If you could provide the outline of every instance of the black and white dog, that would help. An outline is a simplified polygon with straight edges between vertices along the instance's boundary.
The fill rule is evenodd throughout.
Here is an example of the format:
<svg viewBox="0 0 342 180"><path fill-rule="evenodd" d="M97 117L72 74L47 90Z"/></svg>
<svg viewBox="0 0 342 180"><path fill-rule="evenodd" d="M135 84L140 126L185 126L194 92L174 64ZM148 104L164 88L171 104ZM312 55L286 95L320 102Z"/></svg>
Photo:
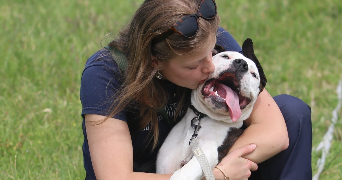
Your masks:
<svg viewBox="0 0 342 180"><path fill-rule="evenodd" d="M198 160L194 155L189 144L192 138L197 138L199 146L206 157L209 163L211 170L222 160L238 137L242 134L242 130L238 129L242 126L244 120L248 118L252 112L253 106L259 94L265 87L267 80L262 68L254 53L252 40L248 38L244 42L242 48L243 54L237 52L227 51L220 52L213 57L213 63L215 66L215 70L204 83L200 85L197 89L192 91L191 98L191 103L194 108L189 109L184 117L171 131L159 151L157 159L157 173L162 174L173 174L171 179L184 180L197 180L203 178L204 175ZM197 128L193 121L197 117L201 118L201 128Z"/></svg>

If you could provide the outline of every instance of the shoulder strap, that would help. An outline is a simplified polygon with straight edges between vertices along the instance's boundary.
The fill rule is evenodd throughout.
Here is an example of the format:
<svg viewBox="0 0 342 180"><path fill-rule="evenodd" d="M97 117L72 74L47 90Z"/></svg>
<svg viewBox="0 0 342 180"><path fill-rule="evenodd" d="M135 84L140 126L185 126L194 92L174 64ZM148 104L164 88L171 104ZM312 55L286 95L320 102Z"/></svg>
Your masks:
<svg viewBox="0 0 342 180"><path fill-rule="evenodd" d="M123 52L122 52L116 48L112 48L108 46L104 47L109 50L111 53L114 59L118 65L121 71L124 72L126 71L128 64L127 59Z"/></svg>

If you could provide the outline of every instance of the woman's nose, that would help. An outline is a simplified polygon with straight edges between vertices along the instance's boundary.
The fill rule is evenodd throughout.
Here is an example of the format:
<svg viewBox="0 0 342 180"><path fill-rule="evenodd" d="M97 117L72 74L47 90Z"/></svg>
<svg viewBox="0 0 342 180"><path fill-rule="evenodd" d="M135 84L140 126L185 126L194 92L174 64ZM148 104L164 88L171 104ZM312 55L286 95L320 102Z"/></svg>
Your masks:
<svg viewBox="0 0 342 180"><path fill-rule="evenodd" d="M206 63L203 69L202 70L203 73L209 73L209 74L213 72L214 72L215 68L215 67L212 61L212 57L211 56L206 59Z"/></svg>

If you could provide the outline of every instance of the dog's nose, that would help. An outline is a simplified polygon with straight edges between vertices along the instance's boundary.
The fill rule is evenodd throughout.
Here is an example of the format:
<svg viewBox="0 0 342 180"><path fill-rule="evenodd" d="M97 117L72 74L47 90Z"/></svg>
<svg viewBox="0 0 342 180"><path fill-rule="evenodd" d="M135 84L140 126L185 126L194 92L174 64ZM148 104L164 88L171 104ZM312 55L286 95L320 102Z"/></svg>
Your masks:
<svg viewBox="0 0 342 180"><path fill-rule="evenodd" d="M234 59L234 63L233 61L235 68L236 66L237 70L242 71L244 72L248 70L248 66L247 62L242 59L236 59L235 61Z"/></svg>

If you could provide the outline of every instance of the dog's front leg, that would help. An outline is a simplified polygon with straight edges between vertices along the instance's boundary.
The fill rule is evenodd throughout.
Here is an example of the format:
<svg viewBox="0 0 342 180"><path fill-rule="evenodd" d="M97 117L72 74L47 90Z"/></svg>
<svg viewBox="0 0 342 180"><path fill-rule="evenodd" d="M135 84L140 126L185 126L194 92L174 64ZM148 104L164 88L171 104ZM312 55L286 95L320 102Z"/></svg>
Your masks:
<svg viewBox="0 0 342 180"><path fill-rule="evenodd" d="M180 169L175 172L170 179L171 180L199 180L203 178L204 176L200 165L196 157L194 156L191 160Z"/></svg>

